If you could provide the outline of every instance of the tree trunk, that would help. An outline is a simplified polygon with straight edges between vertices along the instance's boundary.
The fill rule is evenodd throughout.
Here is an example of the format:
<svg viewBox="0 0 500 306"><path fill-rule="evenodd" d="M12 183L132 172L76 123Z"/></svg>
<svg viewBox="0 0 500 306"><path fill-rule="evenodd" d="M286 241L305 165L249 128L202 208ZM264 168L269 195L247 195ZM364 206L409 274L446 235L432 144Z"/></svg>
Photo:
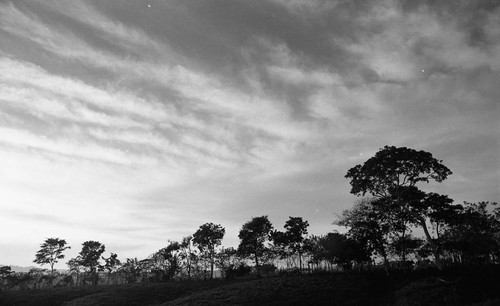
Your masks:
<svg viewBox="0 0 500 306"><path fill-rule="evenodd" d="M300 251L298 252L299 258L299 271L302 272L302 260L301 253Z"/></svg>
<svg viewBox="0 0 500 306"><path fill-rule="evenodd" d="M211 268L211 275L210 279L213 279L214 263L214 250L212 249L210 254Z"/></svg>
<svg viewBox="0 0 500 306"><path fill-rule="evenodd" d="M423 229L428 242L431 246L433 254L435 259L434 262L437 268L441 271L443 270L443 266L440 257L439 251L430 234L427 228L426 224L425 219L421 219L420 222Z"/></svg>

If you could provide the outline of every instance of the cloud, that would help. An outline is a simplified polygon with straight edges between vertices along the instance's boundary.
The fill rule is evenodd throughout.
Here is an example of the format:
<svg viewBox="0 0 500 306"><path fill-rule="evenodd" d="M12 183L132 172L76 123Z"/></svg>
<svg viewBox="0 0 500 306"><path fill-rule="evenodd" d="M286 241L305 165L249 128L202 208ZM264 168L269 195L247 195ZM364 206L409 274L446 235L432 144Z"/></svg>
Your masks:
<svg viewBox="0 0 500 306"><path fill-rule="evenodd" d="M499 24L498 8L471 10L447 3L440 4L387 1L372 3L345 1L271 1L255 3L232 2L225 7L211 2L160 2L151 9L140 3L121 4L77 1L73 3L45 2L3 2L0 7L0 159L1 210L17 209L0 222L14 228L16 220L47 220L39 223L32 221L9 238L9 245L27 236L35 247L44 237L65 233L75 248L86 239L102 240L112 250L123 250L123 257L143 257L164 245L167 239L178 239L194 232L201 223L214 222L226 225L228 245L236 245L239 227L253 216L269 214L276 227L281 227L288 215L302 216L311 223L311 233L322 234L329 230L335 213L352 205L348 183L343 177L349 168L366 160L384 145L406 146L431 152L453 170L457 178L425 188L446 193L457 200L498 196L496 187L498 142L494 142L498 133Z"/></svg>
<svg viewBox="0 0 500 306"><path fill-rule="evenodd" d="M354 38L349 41L342 38L336 43L344 45L347 50L356 56L383 81L407 82L422 79L434 72L450 71L450 69L472 69L486 67L493 69L498 69L495 59L499 57L498 48L498 34L489 30L499 23L494 17L494 12L488 15L486 23L481 26L486 30L484 40L491 42L482 46L472 45L469 38L471 33L463 28L461 20L453 18L444 18L431 7L423 5L411 11L405 11L400 3L396 1L381 1L381 5L373 5L367 15L358 18L360 31L355 32Z"/></svg>

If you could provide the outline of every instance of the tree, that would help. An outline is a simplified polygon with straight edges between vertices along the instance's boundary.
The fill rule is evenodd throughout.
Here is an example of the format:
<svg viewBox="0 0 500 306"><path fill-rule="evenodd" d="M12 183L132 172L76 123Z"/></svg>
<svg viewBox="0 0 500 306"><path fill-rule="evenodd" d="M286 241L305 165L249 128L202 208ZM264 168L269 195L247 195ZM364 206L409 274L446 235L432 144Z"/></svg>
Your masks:
<svg viewBox="0 0 500 306"><path fill-rule="evenodd" d="M75 283L78 285L80 283L81 279L80 280L80 275L82 271L83 266L81 264L81 259L78 255L77 257L71 259L66 263L69 269L70 274L75 275Z"/></svg>
<svg viewBox="0 0 500 306"><path fill-rule="evenodd" d="M290 217L285 223L284 227L286 230L285 232L275 231L271 231L271 238L278 250L283 256L287 256L290 254L297 254L299 259L299 270L302 271L302 256L306 249L305 239L308 232L307 229L309 225L308 221L303 221L302 217Z"/></svg>
<svg viewBox="0 0 500 306"><path fill-rule="evenodd" d="M216 246L220 245L225 233L225 228L220 225L216 225L212 223L207 223L200 226L198 230L193 234L193 243L197 245L201 252L205 253L208 255L210 262L211 275L211 279L213 279L214 261L214 255Z"/></svg>
<svg viewBox="0 0 500 306"><path fill-rule="evenodd" d="M391 232L393 227L392 220L381 208L382 207L373 204L373 199L364 198L356 202L353 208L349 210L344 210L342 214L335 223L338 225L348 227L349 229L348 233L351 238L366 246L369 252L372 252L382 257L386 273L388 273L389 266L388 261L388 250Z"/></svg>
<svg viewBox="0 0 500 306"><path fill-rule="evenodd" d="M174 241L169 241L169 244L155 253L150 258L154 267L155 272L159 274L157 278L161 281L168 280L172 278L178 273L181 268L181 243Z"/></svg>
<svg viewBox="0 0 500 306"><path fill-rule="evenodd" d="M97 286L98 280L98 276L97 272L100 265L100 259L105 250L105 245L97 241L87 241L82 244L82 249L79 254L79 259L80 265L88 269L89 275L91 276L93 284Z"/></svg>
<svg viewBox="0 0 500 306"><path fill-rule="evenodd" d="M7 287L8 283L9 276L13 273L10 266L0 266L0 289L6 287Z"/></svg>
<svg viewBox="0 0 500 306"><path fill-rule="evenodd" d="M124 273L127 281L127 283L132 284L130 283L135 283L140 275L142 268L140 262L136 259L138 258L127 258L125 263L121 266L120 271Z"/></svg>
<svg viewBox="0 0 500 306"><path fill-rule="evenodd" d="M393 217L400 222L401 237L405 236L405 228L408 223L419 224L424 230L428 242L432 247L435 259L435 265L442 270L438 248L433 238L429 234L425 220L429 217L429 211L434 204L434 200L445 200L437 197L433 194L428 196L416 187L416 183L431 181L441 182L453 173L441 161L434 158L430 152L418 151L404 147L385 146L363 164L349 169L345 177L350 180L351 187L351 193L358 195L369 193L376 198L379 204L386 207L388 213L392 213ZM439 202L440 207L447 203Z"/></svg>
<svg viewBox="0 0 500 306"><path fill-rule="evenodd" d="M288 236L288 240L289 246L293 252L298 254L299 258L299 269L302 270L302 255L305 250L305 245L304 241L308 233L307 229L309 225L308 221L303 221L302 217L289 217L285 224L286 234Z"/></svg>
<svg viewBox="0 0 500 306"><path fill-rule="evenodd" d="M497 208L491 211L487 210L489 205L496 206L498 203L482 202L476 203L464 202L463 206L460 204L461 209L454 219L452 223L445 228L442 238L443 246L452 253L456 254L455 259L463 264L480 264L489 263L500 258L500 216Z"/></svg>
<svg viewBox="0 0 500 306"><path fill-rule="evenodd" d="M186 236L188 237L183 237L183 238L180 244L179 257L181 261L181 272L183 266L185 270L186 270L188 279L191 279L191 273L193 266L193 262L196 262L197 256L194 250L192 250L192 236Z"/></svg>
<svg viewBox="0 0 500 306"><path fill-rule="evenodd" d="M54 238L47 238L40 246L40 250L36 253L36 257L33 262L41 265L48 264L50 265L52 276L54 273L54 264L58 262L59 259L63 259L65 255L63 253L65 250L70 248L64 239Z"/></svg>
<svg viewBox="0 0 500 306"><path fill-rule="evenodd" d="M346 270L351 270L353 262L361 263L370 260L369 254L366 249L359 243L346 235L334 232L333 233L329 233L319 239L319 244L321 247L322 253L320 256L324 259L341 266Z"/></svg>
<svg viewBox="0 0 500 306"><path fill-rule="evenodd" d="M270 236L270 232L272 231L273 227L267 216L262 216L260 217L255 217L250 221L244 224L241 229L239 233L240 243L238 247L238 251L241 255L250 257L254 257L257 272L259 268L259 259L267 252L269 248L264 244L269 240Z"/></svg>
<svg viewBox="0 0 500 306"><path fill-rule="evenodd" d="M237 254L237 250L232 247L229 247L222 250L216 254L215 259L215 264L220 270L223 277L227 278L231 277L231 271L233 271L238 264L242 264Z"/></svg>
<svg viewBox="0 0 500 306"><path fill-rule="evenodd" d="M107 271L107 282L109 286L111 273L115 271L120 267L121 263L119 259L117 258L117 254L113 253L111 253L109 257L106 258L104 257L101 258L105 261L105 265L102 268Z"/></svg>

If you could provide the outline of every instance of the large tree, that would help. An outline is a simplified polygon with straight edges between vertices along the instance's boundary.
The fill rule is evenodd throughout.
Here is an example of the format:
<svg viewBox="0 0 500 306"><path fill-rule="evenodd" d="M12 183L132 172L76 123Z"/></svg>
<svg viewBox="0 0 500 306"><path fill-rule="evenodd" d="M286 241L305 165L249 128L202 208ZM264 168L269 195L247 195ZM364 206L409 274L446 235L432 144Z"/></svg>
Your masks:
<svg viewBox="0 0 500 306"><path fill-rule="evenodd" d="M63 253L65 250L70 248L70 246L67 246L67 242L63 239L55 238L47 238L40 246L40 248L36 254L36 258L33 262L41 265L48 264L50 265L52 276L54 273L54 264L58 262L59 259L63 259L65 255Z"/></svg>
<svg viewBox="0 0 500 306"><path fill-rule="evenodd" d="M206 223L201 225L197 231L193 235L193 243L198 246L200 252L207 254L210 262L211 279L213 278L214 262L215 247L220 245L225 233L225 229L222 225L218 224L218 225L211 223Z"/></svg>
<svg viewBox="0 0 500 306"><path fill-rule="evenodd" d="M447 205L451 205L451 201L447 197L434 194L427 195L415 186L419 183L432 181L441 182L453 173L430 153L403 147L385 146L364 163L349 169L345 177L349 180L352 187L351 193L362 196L368 193L375 197L378 204L384 207L387 213L399 222L400 238L405 239L406 229L409 224L417 224L422 227L431 246L434 254L436 266L441 269L439 251L434 239L430 235L425 221L430 217L430 213Z"/></svg>
<svg viewBox="0 0 500 306"><path fill-rule="evenodd" d="M241 255L254 258L257 272L259 268L259 259L270 249L266 246L266 242L269 240L271 231L272 231L273 227L267 216L262 216L260 217L255 217L243 225L239 233L240 243L238 247L238 251Z"/></svg>

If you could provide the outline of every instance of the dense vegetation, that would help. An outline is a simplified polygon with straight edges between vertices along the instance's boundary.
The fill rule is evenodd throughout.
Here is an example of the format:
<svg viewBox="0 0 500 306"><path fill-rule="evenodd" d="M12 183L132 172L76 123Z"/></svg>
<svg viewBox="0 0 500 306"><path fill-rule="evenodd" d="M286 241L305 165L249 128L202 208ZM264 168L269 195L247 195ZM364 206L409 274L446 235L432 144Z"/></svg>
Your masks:
<svg viewBox="0 0 500 306"><path fill-rule="evenodd" d="M48 238L41 244L33 262L43 265L49 265L50 269L33 269L27 273L14 273L8 266L0 268L0 283L5 301L20 299L16 292L32 289L44 289L43 293L30 292L30 297L49 295L55 304L92 295L115 301L122 301L118 296L129 296L128 304L150 304L183 299L185 303L194 304L192 293L201 301L218 300L210 290L221 290L225 292L247 292L247 300L267 304L260 296L267 296L267 302L286 303L289 295L292 301L306 303L305 297L314 292L317 300L306 300L312 304L341 296L343 304L374 304L400 301L415 292L429 291L428 297L438 292L431 302L440 304L472 302L487 298L499 298L490 292L487 284L500 261L500 210L495 203L484 202L456 204L448 196L421 190L418 186L433 180L440 183L453 173L429 152L386 146L365 162L350 169L346 176L352 186L351 193L361 196L351 209L344 211L333 223L346 227L346 234L333 232L320 236L307 235L308 222L299 217L289 217L281 231L274 228L267 216L255 217L243 224L239 234L240 243L237 249L220 246L226 230L221 224L205 223L195 232L179 241L168 241L165 247L143 259L129 258L121 261L114 252L105 257L105 245L97 241L85 241L78 256L67 261L68 273L61 273L53 269L55 263L64 258L64 251L70 247L64 239ZM480 281L483 292L480 298L471 299L472 293L465 293L467 282L476 284ZM285 293L295 286L298 294ZM448 297L447 301L440 300L437 295ZM404 305L415 305L410 298ZM19 304L29 304L28 300L19 300ZM234 299L233 293L228 293L228 299ZM265 289L274 288L271 293Z"/></svg>

